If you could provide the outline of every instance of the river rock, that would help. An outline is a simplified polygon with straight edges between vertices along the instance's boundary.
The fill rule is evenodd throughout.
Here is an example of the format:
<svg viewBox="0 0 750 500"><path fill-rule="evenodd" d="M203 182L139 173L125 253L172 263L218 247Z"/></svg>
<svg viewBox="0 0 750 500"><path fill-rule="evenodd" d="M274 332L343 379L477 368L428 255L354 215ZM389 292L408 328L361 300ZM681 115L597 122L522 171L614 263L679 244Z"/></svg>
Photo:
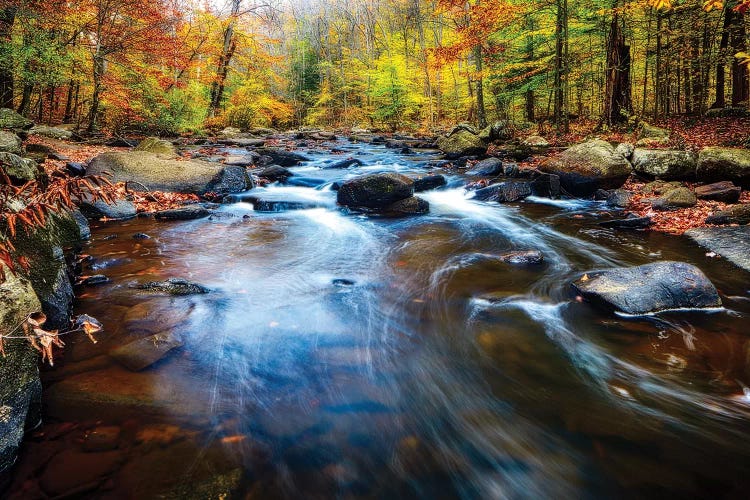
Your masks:
<svg viewBox="0 0 750 500"><path fill-rule="evenodd" d="M322 166L323 169L346 169L350 168L354 166L361 166L365 163L358 159L350 158L346 159L327 164Z"/></svg>
<svg viewBox="0 0 750 500"><path fill-rule="evenodd" d="M533 135L528 137L521 141L521 146L530 150L531 152L536 154L544 152L550 145L548 141L544 138L537 135Z"/></svg>
<svg viewBox="0 0 750 500"><path fill-rule="evenodd" d="M285 168L279 165L271 165L257 172L258 177L264 178L276 182L285 182L291 177L295 175L292 172Z"/></svg>
<svg viewBox="0 0 750 500"><path fill-rule="evenodd" d="M744 187L750 187L750 150L736 148L708 147L701 150L698 157L698 161L697 176L699 181L709 182L714 181L734 181Z"/></svg>
<svg viewBox="0 0 750 500"><path fill-rule="evenodd" d="M230 166L247 167L251 166L255 164L255 160L261 156L259 155L253 155L247 154L245 155L240 155L226 156L223 162L225 166Z"/></svg>
<svg viewBox="0 0 750 500"><path fill-rule="evenodd" d="M653 140L668 140L670 136L670 131L667 129L661 128L654 126L649 125L646 121L642 121L639 126L637 138L640 140L648 139Z"/></svg>
<svg viewBox="0 0 750 500"><path fill-rule="evenodd" d="M108 476L116 471L125 459L122 451L111 451L96 453L89 453L67 448L54 457L47 465L39 480L39 484L44 492L51 497L58 498L69 498L80 497L86 493L97 488Z"/></svg>
<svg viewBox="0 0 750 500"><path fill-rule="evenodd" d="M150 336L142 338L109 351L109 355L130 371L140 371L150 366L164 358L172 351L184 345L179 336L172 332L167 331Z"/></svg>
<svg viewBox="0 0 750 500"><path fill-rule="evenodd" d="M414 183L412 179L403 175L394 173L378 173L358 177L344 182L340 187L337 194L337 200L338 204L352 208L382 209L398 201L411 197L414 192Z"/></svg>
<svg viewBox="0 0 750 500"><path fill-rule="evenodd" d="M646 229L654 224L651 218L647 216L641 217L632 216L627 218L600 222L599 225L606 228L617 229Z"/></svg>
<svg viewBox="0 0 750 500"><path fill-rule="evenodd" d="M542 173L539 174L531 181L530 186L532 195L542 197L554 199L559 198L561 193L560 179L559 175ZM506 176L508 173L506 170ZM518 168L516 164L516 169Z"/></svg>
<svg viewBox="0 0 750 500"><path fill-rule="evenodd" d="M22 154L22 142L20 138L15 134L11 132L3 130L0 130L0 152L3 152L15 154Z"/></svg>
<svg viewBox="0 0 750 500"><path fill-rule="evenodd" d="M631 164L624 158L615 152L614 148L607 142L600 140L594 140L569 148L556 157L548 159L540 165L539 169L544 172L558 175L563 189L576 196L592 196L597 189L614 189L622 186L631 173Z"/></svg>
<svg viewBox="0 0 750 500"><path fill-rule="evenodd" d="M615 148L615 152L623 157L628 160L631 160L636 147L630 143L621 143Z"/></svg>
<svg viewBox="0 0 750 500"><path fill-rule="evenodd" d="M0 129L23 130L31 128L34 124L32 121L22 116L11 109L7 108L0 108Z"/></svg>
<svg viewBox="0 0 750 500"><path fill-rule="evenodd" d="M694 153L686 151L649 149L643 149L637 148L632 155L632 164L634 169L637 173L666 180L671 180L684 179L689 180L695 178L697 163L697 157Z"/></svg>
<svg viewBox="0 0 750 500"><path fill-rule="evenodd" d="M437 141L437 147L449 158L457 158L474 155L481 155L486 153L487 149L485 142L477 135L465 129L460 129L447 136L440 137Z"/></svg>
<svg viewBox="0 0 750 500"><path fill-rule="evenodd" d="M44 171L37 163L30 159L26 159L12 153L4 152L0 152L0 165L8 176L14 185L22 185L31 180L41 181L47 177Z"/></svg>
<svg viewBox="0 0 750 500"><path fill-rule="evenodd" d="M384 215L392 217L399 217L413 215L418 215L427 214L429 211L429 203L424 199L414 196L395 202L380 210L380 212Z"/></svg>
<svg viewBox="0 0 750 500"><path fill-rule="evenodd" d="M254 151L260 155L272 157L273 163L284 167L292 167L309 160L310 159L297 153L274 148L259 148Z"/></svg>
<svg viewBox="0 0 750 500"><path fill-rule="evenodd" d="M92 201L91 198L86 198L80 204L79 208L82 214L88 218L97 219L105 218L109 219L118 220L130 219L137 215L137 211L135 206L131 201L119 199L110 204L102 200Z"/></svg>
<svg viewBox="0 0 750 500"><path fill-rule="evenodd" d="M60 128L43 125L37 125L28 130L29 135L37 135L60 140L64 140L71 139L73 135L71 131Z"/></svg>
<svg viewBox="0 0 750 500"><path fill-rule="evenodd" d="M118 426L99 426L92 430L85 436L82 447L84 451L91 452L111 451L118 447L121 434L121 428Z"/></svg>
<svg viewBox="0 0 750 500"><path fill-rule="evenodd" d="M199 284L191 282L187 280L178 278L171 278L164 281L157 281L134 285L133 288L146 291L178 296L197 294L205 294L210 292L209 289Z"/></svg>
<svg viewBox="0 0 750 500"><path fill-rule="evenodd" d="M39 423L41 416L41 386L38 369L38 354L25 339L5 339L4 344L5 357L0 358L0 474L5 473L14 464L17 451L23 437L25 428L33 428ZM6 277L0 284L0 328L2 332L8 332L14 329L31 313L41 311L41 305L29 281L19 275L13 273L1 262L0 266Z"/></svg>
<svg viewBox="0 0 750 500"><path fill-rule="evenodd" d="M211 191L216 192L239 192L251 188L250 184L243 186L224 186L225 178L224 174L227 167L197 160L185 160L168 158L152 153L141 151L130 152L110 152L101 154L94 158L88 166L87 173L91 175L102 175L106 172L113 173L112 181L136 182L147 189L175 192L203 194Z"/></svg>
<svg viewBox="0 0 750 500"><path fill-rule="evenodd" d="M495 201L500 203L513 202L521 200L531 195L532 193L531 187L529 182L517 181L508 181L500 183L493 184L484 188L480 189L475 192L475 199L483 201Z"/></svg>
<svg viewBox="0 0 750 500"><path fill-rule="evenodd" d="M712 200L732 204L737 202L741 194L741 188L735 185L730 181L724 181L696 187L694 192L699 199Z"/></svg>
<svg viewBox="0 0 750 500"><path fill-rule="evenodd" d="M177 155L177 149L171 142L155 137L148 137L140 142L134 150L170 156L173 157Z"/></svg>
<svg viewBox="0 0 750 500"><path fill-rule="evenodd" d="M750 204L740 204L729 207L725 210L716 212L708 217L705 222L708 224L720 225L733 224L739 224L741 225L750 224Z"/></svg>
<svg viewBox="0 0 750 500"><path fill-rule="evenodd" d="M502 175L504 173L503 162L497 158L488 158L481 161L474 165L472 169L466 172L467 175L480 176L488 176L486 177Z"/></svg>
<svg viewBox="0 0 750 500"><path fill-rule="evenodd" d="M516 265L535 265L542 264L544 261L543 254L537 250L528 250L524 251L518 251L510 252L500 255L499 258L503 262Z"/></svg>
<svg viewBox="0 0 750 500"><path fill-rule="evenodd" d="M154 213L154 217L158 220L192 220L207 217L210 215L210 211L204 207L199 205L189 205L173 209L159 211Z"/></svg>
<svg viewBox="0 0 750 500"><path fill-rule="evenodd" d="M129 333L154 334L170 330L188 319L193 307L192 302L186 302L187 298L156 298L143 302L141 302L129 308L122 319Z"/></svg>
<svg viewBox="0 0 750 500"><path fill-rule="evenodd" d="M68 173L69 174L74 177L82 177L86 175L86 167L83 163L75 162L67 162L65 168Z"/></svg>
<svg viewBox="0 0 750 500"><path fill-rule="evenodd" d="M575 289L586 301L623 313L637 315L682 308L711 308L721 306L721 300L716 289L700 269L692 265L680 262L661 261L636 267L618 268L601 271L591 271L572 283Z"/></svg>
<svg viewBox="0 0 750 500"><path fill-rule="evenodd" d="M691 229L684 234L701 246L721 256L728 261L750 273L750 226L741 226L739 227L703 228Z"/></svg>
<svg viewBox="0 0 750 500"><path fill-rule="evenodd" d="M697 201L696 193L685 187L681 187L679 188L670 190L662 196L652 201L652 208L659 210L668 210L682 208L688 208L696 205Z"/></svg>
<svg viewBox="0 0 750 500"><path fill-rule="evenodd" d="M626 190L622 189L616 189L609 193L606 199L606 204L611 207L620 208L626 208L628 205L633 194Z"/></svg>
<svg viewBox="0 0 750 500"><path fill-rule="evenodd" d="M438 174L436 175L431 175L418 178L414 180L414 192L422 192L432 190L446 185L448 180L442 175Z"/></svg>

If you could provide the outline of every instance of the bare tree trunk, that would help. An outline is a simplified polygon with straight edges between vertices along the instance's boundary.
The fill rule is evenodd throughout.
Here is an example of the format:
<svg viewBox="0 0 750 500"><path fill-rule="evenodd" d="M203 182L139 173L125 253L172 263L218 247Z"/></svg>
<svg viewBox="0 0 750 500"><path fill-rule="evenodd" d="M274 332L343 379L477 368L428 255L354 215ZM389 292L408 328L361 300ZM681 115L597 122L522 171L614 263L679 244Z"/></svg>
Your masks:
<svg viewBox="0 0 750 500"><path fill-rule="evenodd" d="M106 69L106 63L102 46L97 46L93 59L93 91L91 103L89 111L89 121L87 131L91 133L98 131L98 120L101 92L103 88L102 82L102 78Z"/></svg>
<svg viewBox="0 0 750 500"><path fill-rule="evenodd" d="M748 67L740 61L734 58L732 62L732 106L746 106L750 95L750 87L748 83ZM744 15L739 13L734 16L734 21L730 37L731 43L732 53L744 52L747 50L746 37L746 32L744 22Z"/></svg>
<svg viewBox="0 0 750 500"><path fill-rule="evenodd" d="M607 125L614 126L627 121L628 115L632 114L632 105L630 71L631 67L630 48L626 43L618 12L615 9L608 37L606 62L607 66L604 117Z"/></svg>
<svg viewBox="0 0 750 500"><path fill-rule="evenodd" d="M484 100L483 83L482 70L483 72L482 55L482 49L481 45L477 45L474 49L475 66L478 76L476 79L476 99L477 119L477 123L480 129L484 129L487 125L486 113Z"/></svg>
<svg viewBox="0 0 750 500"><path fill-rule="evenodd" d="M535 100L534 89L528 88L525 93L525 117L528 122L535 122ZM533 61L534 57L534 39L533 35L527 35L526 60L529 61ZM529 18L528 28L532 33L534 29L534 18L530 17Z"/></svg>
<svg viewBox="0 0 750 500"><path fill-rule="evenodd" d="M239 14L240 4L241 0L232 0L232 8L230 20L224 32L222 50L217 67L216 76L211 85L209 109L208 114L209 117L215 117L221 105L230 63L236 48L236 42L234 34L235 25Z"/></svg>
<svg viewBox="0 0 750 500"><path fill-rule="evenodd" d="M715 100L711 107L714 108L722 108L726 107L726 100L725 96L726 84L726 66L728 54L727 50L729 42L730 31L734 10L725 5L724 10L724 19L717 60L716 70L715 93Z"/></svg>
<svg viewBox="0 0 750 500"><path fill-rule="evenodd" d="M557 10L556 16L555 35L556 42L555 47L555 58L553 92L554 90L554 121L559 132L567 133L569 129L568 118L568 111L566 107L565 88L565 74L567 71L566 50L568 31L567 6L567 0L556 0Z"/></svg>
<svg viewBox="0 0 750 500"><path fill-rule="evenodd" d="M0 107L7 108L13 108L14 86L13 63L10 45L11 33L15 19L16 7L9 7L0 10Z"/></svg>

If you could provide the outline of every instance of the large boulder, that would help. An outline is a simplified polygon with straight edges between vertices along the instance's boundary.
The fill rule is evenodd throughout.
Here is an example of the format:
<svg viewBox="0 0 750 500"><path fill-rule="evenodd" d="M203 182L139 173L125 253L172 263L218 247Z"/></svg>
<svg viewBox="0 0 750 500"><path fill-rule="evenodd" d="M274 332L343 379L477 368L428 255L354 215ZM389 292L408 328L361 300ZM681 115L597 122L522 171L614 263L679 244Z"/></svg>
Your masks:
<svg viewBox="0 0 750 500"><path fill-rule="evenodd" d="M626 159L616 152L614 147L602 140L594 140L585 143L579 144L567 149L558 156L547 160L540 165L540 170L544 172L558 175L563 189L576 196L591 196L599 189L616 189L623 185L631 173L631 165Z"/></svg>
<svg viewBox="0 0 750 500"><path fill-rule="evenodd" d="M633 168L637 173L652 177L668 180L672 180L681 179L690 180L695 178L697 163L697 157L694 153L686 151L642 149L639 148L634 150L632 157L632 162Z"/></svg>
<svg viewBox="0 0 750 500"><path fill-rule="evenodd" d="M450 135L441 137L437 140L437 146L448 158L458 158L468 156L485 154L488 149L483 139L464 128L454 132Z"/></svg>
<svg viewBox="0 0 750 500"><path fill-rule="evenodd" d="M140 151L130 152L110 152L101 154L93 159L86 170L89 175L103 175L107 172L111 173L113 181L134 182L147 189L175 192L204 194L208 192L218 192L222 190L227 193L240 192L253 187L247 178L244 182L235 183L232 179L232 185L223 187L223 181L227 167L198 160L184 160L168 158L152 153Z"/></svg>
<svg viewBox="0 0 750 500"><path fill-rule="evenodd" d="M0 152L0 166L8 176L14 185L21 185L31 180L40 180L45 179L46 175L41 167L35 161L21 157L12 153Z"/></svg>
<svg viewBox="0 0 750 500"><path fill-rule="evenodd" d="M695 193L686 187L678 187L667 192L662 196L652 201L653 208L660 210L669 210L683 208L688 208L696 205L697 199Z"/></svg>
<svg viewBox="0 0 750 500"><path fill-rule="evenodd" d="M422 192L439 188L447 184L447 180L444 176L440 174L430 175L414 179L414 192Z"/></svg>
<svg viewBox="0 0 750 500"><path fill-rule="evenodd" d="M354 208L382 209L394 203L411 197L414 192L414 181L404 175L393 173L379 173L357 177L342 184L337 194L337 202L341 205Z"/></svg>
<svg viewBox="0 0 750 500"><path fill-rule="evenodd" d="M33 126L33 122L17 113L13 110L8 108L0 108L0 129L25 130L30 128Z"/></svg>
<svg viewBox="0 0 750 500"><path fill-rule="evenodd" d="M737 148L707 147L700 151L698 159L697 176L699 181L707 182L731 180L745 187L750 187L750 150Z"/></svg>
<svg viewBox="0 0 750 500"><path fill-rule="evenodd" d="M73 136L71 131L60 128L43 125L37 125L27 131L31 135L37 135L60 140L69 139Z"/></svg>
<svg viewBox="0 0 750 500"><path fill-rule="evenodd" d="M142 141L135 147L134 151L140 151L171 156L176 156L177 152L176 147L169 141L153 137L148 137Z"/></svg>
<svg viewBox="0 0 750 500"><path fill-rule="evenodd" d="M686 263L666 261L662 261L635 267L617 268L601 271L594 271L587 273L573 283L574 289L586 300L600 306L626 314L639 315L674 309L691 308L712 308L721 306L721 300L715 287L697 267Z"/></svg>
<svg viewBox="0 0 750 500"><path fill-rule="evenodd" d="M5 152L15 154L22 154L22 142L20 138L15 134L11 132L7 131L0 130L0 152Z"/></svg>
<svg viewBox="0 0 750 500"><path fill-rule="evenodd" d="M41 394L41 383L39 378L37 353L25 339L5 339L3 343L5 356L0 358L0 474L6 473L15 461L17 451L23 437L25 429L34 427L40 422ZM0 328L2 332L11 332L31 313L41 311L41 306L29 281L11 272L4 264L0 263L5 279L0 284Z"/></svg>

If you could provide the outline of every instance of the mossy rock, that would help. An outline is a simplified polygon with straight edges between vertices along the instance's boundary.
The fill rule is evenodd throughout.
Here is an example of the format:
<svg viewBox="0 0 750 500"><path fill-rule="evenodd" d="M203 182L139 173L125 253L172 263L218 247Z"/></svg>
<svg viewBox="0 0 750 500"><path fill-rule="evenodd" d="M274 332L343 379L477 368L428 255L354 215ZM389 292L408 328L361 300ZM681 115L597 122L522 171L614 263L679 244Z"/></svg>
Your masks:
<svg viewBox="0 0 750 500"><path fill-rule="evenodd" d="M468 156L486 153L487 149L485 141L478 135L473 134L465 129L461 129L449 136L440 137L437 141L437 145L440 150L448 156L457 158L464 156Z"/></svg>
<svg viewBox="0 0 750 500"><path fill-rule="evenodd" d="M44 182L47 176L42 168L34 160L23 158L15 154L6 152L0 152L0 165L11 180L14 185L22 185L29 181L34 180Z"/></svg>
<svg viewBox="0 0 750 500"><path fill-rule="evenodd" d="M17 113L13 110L8 108L0 108L0 129L25 130L31 128L34 124L33 122Z"/></svg>
<svg viewBox="0 0 750 500"><path fill-rule="evenodd" d="M638 140L647 139L669 139L670 135L670 130L654 126L652 126L645 122L641 122L638 132Z"/></svg>
<svg viewBox="0 0 750 500"><path fill-rule="evenodd" d="M729 180L734 181L744 187L750 187L750 150L738 148L708 147L700 151L698 158L697 176L698 180L703 182L724 181Z"/></svg>
<svg viewBox="0 0 750 500"><path fill-rule="evenodd" d="M635 149L632 158L633 168L637 173L652 177L668 180L682 179L691 180L695 178L697 165L697 156L693 153L687 151L669 150L665 150Z"/></svg>
<svg viewBox="0 0 750 500"><path fill-rule="evenodd" d="M13 133L8 131L4 131L0 130L0 152L5 152L15 154L22 154L22 141L17 135Z"/></svg>
<svg viewBox="0 0 750 500"><path fill-rule="evenodd" d="M133 150L163 155L176 156L177 154L177 149L171 142L154 137L148 137L139 143L139 145Z"/></svg>
<svg viewBox="0 0 750 500"><path fill-rule="evenodd" d="M37 353L25 339L5 339L4 344L5 357L0 357L0 473L5 472L14 463L18 447L23 437L25 428L32 428L39 422L41 405L41 384L39 378ZM0 284L0 331L6 335L15 330L29 314L41 310L41 306L29 281L21 276L12 273L4 264L0 263L6 279ZM13 336L22 334L18 328Z"/></svg>

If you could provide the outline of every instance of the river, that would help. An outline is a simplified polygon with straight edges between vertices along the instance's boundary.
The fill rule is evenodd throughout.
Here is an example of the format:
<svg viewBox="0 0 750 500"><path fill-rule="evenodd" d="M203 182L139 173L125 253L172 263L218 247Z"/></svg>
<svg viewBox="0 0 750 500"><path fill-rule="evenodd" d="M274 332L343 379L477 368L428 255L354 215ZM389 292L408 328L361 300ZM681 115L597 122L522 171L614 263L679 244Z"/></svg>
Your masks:
<svg viewBox="0 0 750 500"><path fill-rule="evenodd" d="M248 200L223 205L208 219L167 223L146 219L94 224L84 272L106 274L111 282L81 289L75 311L96 317L106 326L94 345L84 337L71 338L55 368L45 370L45 425L26 439L10 497L33 498L35 483L50 497L58 494L89 498L218 498L223 491L233 498L460 498L744 497L750 480L750 393L750 276L680 237L645 232L617 232L597 225L612 214L598 201L532 199L507 205L474 201L464 189L467 179L454 171L430 170L448 176L447 187L419 194L431 204L429 215L392 219L350 214L336 206L332 183L369 172L394 171L414 176L426 174L425 163L439 157L429 150L406 155L374 145L340 143L331 144L345 153L333 156L328 150L302 151L312 160L292 169L296 176L319 179L317 187L271 185L247 193L262 199L282 203L275 212L257 212ZM588 270L658 261L679 260L698 265L720 290L725 308L710 312L681 311L634 318L601 312L577 300L569 283ZM155 332L173 331L185 345L144 371L130 372L106 355L111 349ZM173 297L136 292L133 283L181 277L210 288L209 294ZM504 263L497 257L510 250L541 250L545 264L521 266ZM83 452L91 429L115 433L112 442ZM320 168L350 154L366 165L344 170Z"/></svg>

